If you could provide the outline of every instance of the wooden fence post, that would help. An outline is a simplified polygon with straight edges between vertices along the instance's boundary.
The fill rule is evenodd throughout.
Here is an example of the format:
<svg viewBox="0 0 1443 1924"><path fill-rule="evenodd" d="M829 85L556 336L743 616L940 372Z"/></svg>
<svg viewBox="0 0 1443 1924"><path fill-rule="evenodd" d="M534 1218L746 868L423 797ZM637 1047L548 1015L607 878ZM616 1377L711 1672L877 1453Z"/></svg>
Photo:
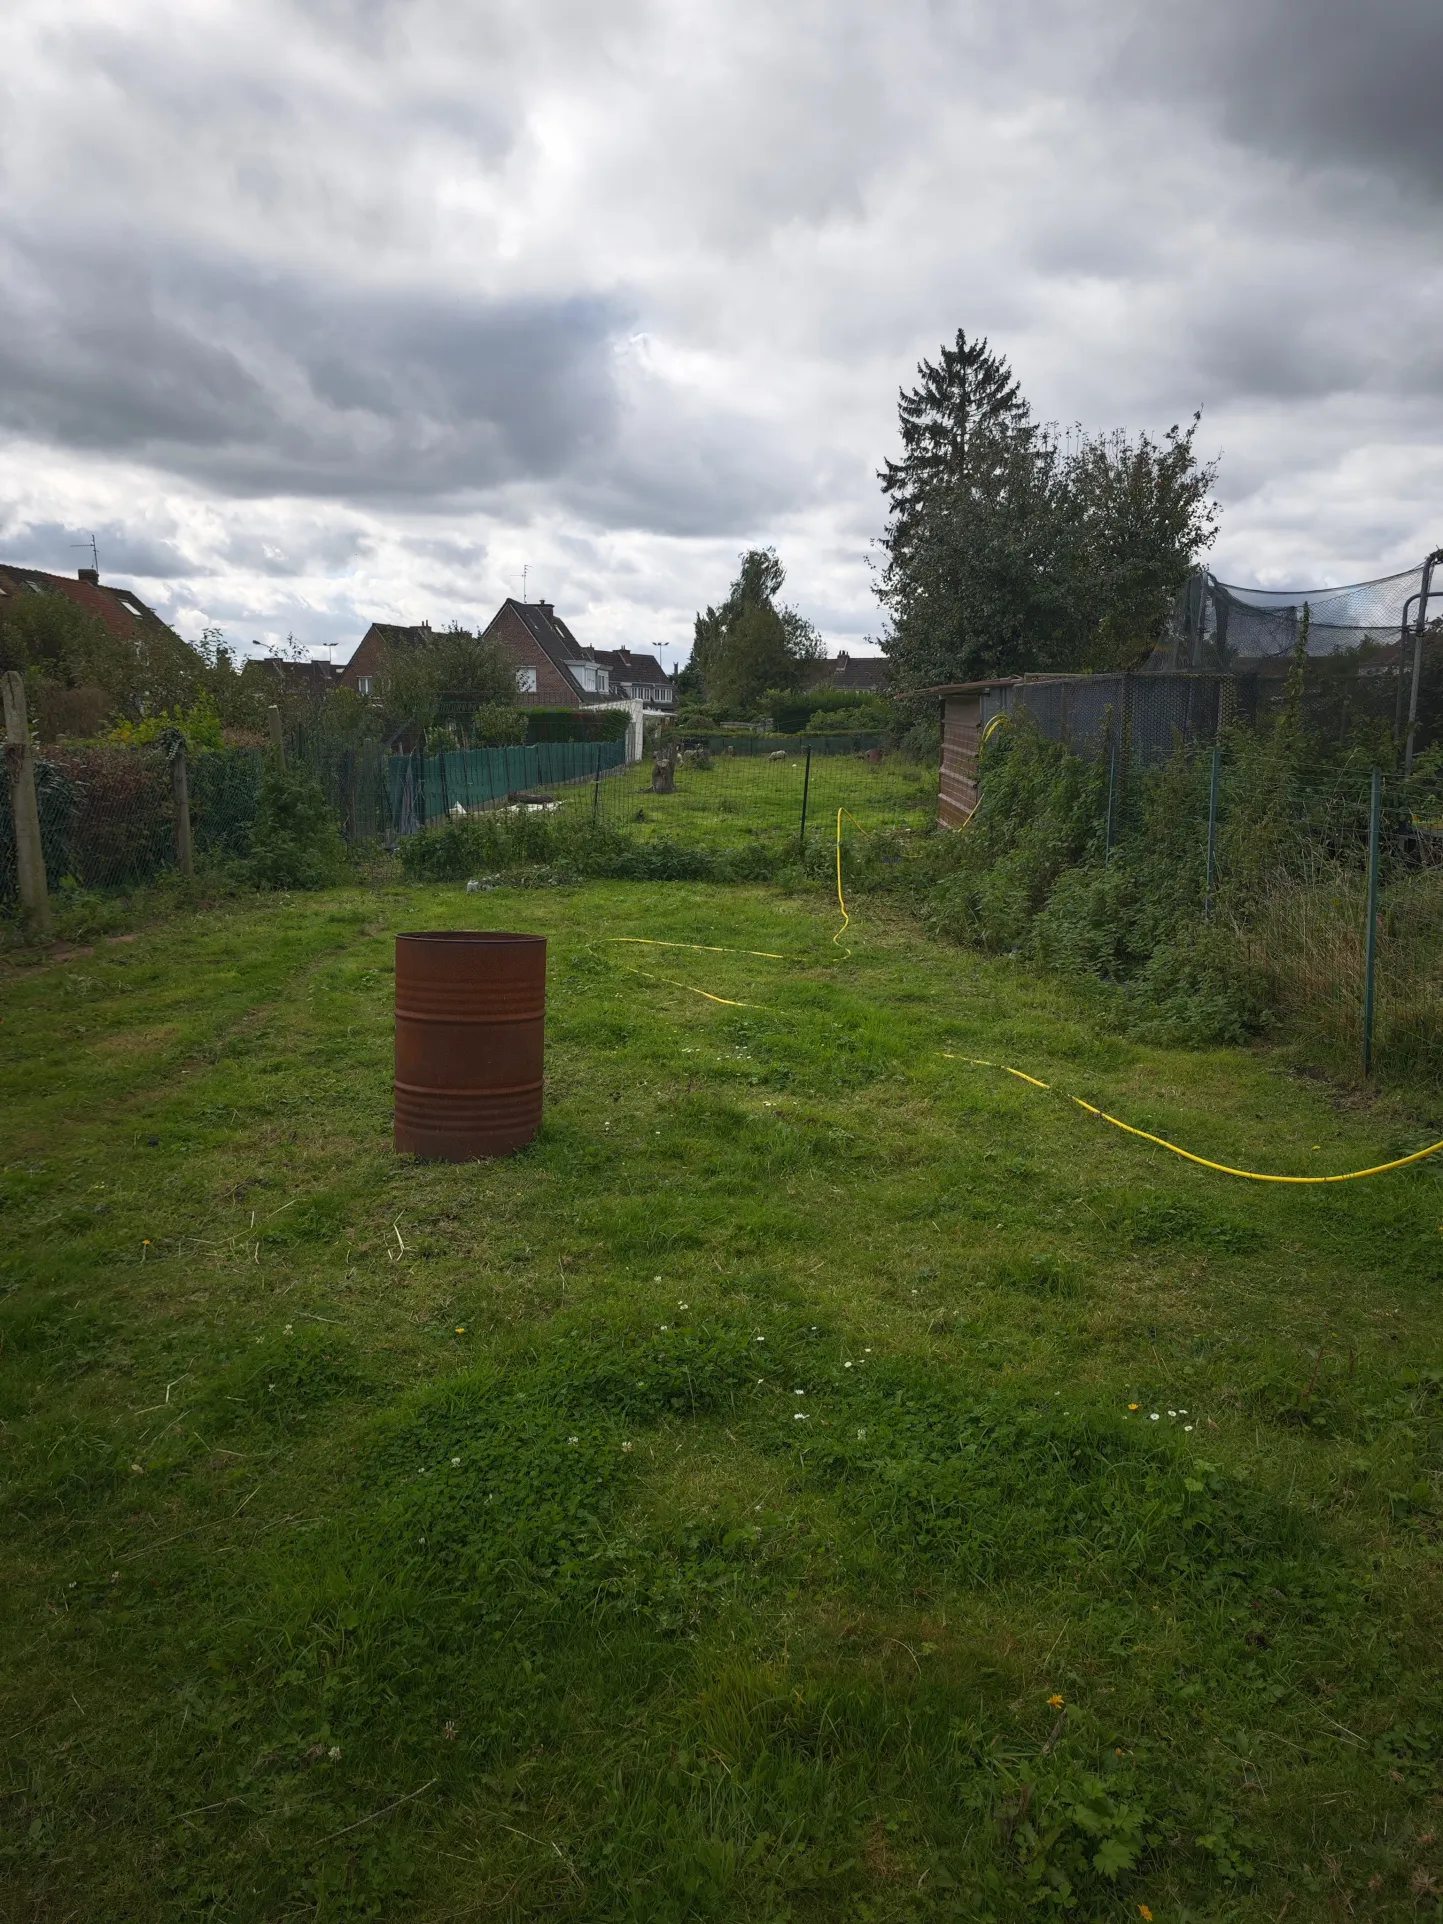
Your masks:
<svg viewBox="0 0 1443 1924"><path fill-rule="evenodd" d="M193 845L190 812L187 752L182 740L177 746L171 761L171 771L174 806L174 834L177 863L181 873L188 876L194 873Z"/></svg>
<svg viewBox="0 0 1443 1924"><path fill-rule="evenodd" d="M18 672L9 671L0 676L6 735L5 756L9 785L20 900L26 922L31 933L48 936L52 926L35 781L35 756L30 737L23 679Z"/></svg>

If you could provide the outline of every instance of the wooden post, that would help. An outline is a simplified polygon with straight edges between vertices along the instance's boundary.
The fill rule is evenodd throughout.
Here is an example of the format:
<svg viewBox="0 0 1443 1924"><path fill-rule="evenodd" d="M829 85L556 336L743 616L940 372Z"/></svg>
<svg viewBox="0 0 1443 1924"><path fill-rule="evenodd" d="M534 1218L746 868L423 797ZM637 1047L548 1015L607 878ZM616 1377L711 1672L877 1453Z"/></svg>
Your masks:
<svg viewBox="0 0 1443 1924"><path fill-rule="evenodd" d="M805 837L808 806L810 774L810 768L812 749L810 743L805 750L804 779L799 836L799 846L801 853L805 854Z"/></svg>
<svg viewBox="0 0 1443 1924"><path fill-rule="evenodd" d="M267 710L268 724L272 747L281 765L285 765L285 744L280 710L277 705L270 705Z"/></svg>
<svg viewBox="0 0 1443 1924"><path fill-rule="evenodd" d="M52 927L35 779L35 756L30 736L23 678L18 672L9 671L0 676L6 734L5 753L16 854L18 887L23 915L31 934L48 935Z"/></svg>
<svg viewBox="0 0 1443 1924"><path fill-rule="evenodd" d="M193 846L190 813L187 752L184 742L180 740L171 761L171 772L174 807L174 835L177 863L181 873L192 876L194 872Z"/></svg>

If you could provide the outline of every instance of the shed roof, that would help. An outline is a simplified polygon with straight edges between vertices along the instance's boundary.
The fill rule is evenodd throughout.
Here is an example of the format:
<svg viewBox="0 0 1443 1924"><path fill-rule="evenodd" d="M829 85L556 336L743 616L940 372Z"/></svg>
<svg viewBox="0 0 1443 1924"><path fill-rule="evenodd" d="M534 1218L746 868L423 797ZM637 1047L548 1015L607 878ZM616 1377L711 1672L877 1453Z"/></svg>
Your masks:
<svg viewBox="0 0 1443 1924"><path fill-rule="evenodd" d="M975 694L1016 685L1023 677L1007 677L933 685L902 691L903 697L931 696L942 697L954 695ZM1042 677L1041 679L1060 679L1063 677Z"/></svg>

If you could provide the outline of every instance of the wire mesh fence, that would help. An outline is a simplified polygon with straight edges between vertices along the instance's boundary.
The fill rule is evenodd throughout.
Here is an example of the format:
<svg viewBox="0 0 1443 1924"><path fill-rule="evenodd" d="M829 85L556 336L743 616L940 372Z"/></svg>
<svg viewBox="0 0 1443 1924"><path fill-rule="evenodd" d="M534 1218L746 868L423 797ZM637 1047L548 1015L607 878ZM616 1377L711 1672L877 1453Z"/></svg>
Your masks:
<svg viewBox="0 0 1443 1924"><path fill-rule="evenodd" d="M757 753L714 754L705 748L680 749L675 756L616 769L594 780L589 795L582 789L564 799L561 807L644 842L666 840L719 849L756 840L795 838L799 846L816 837L834 834L837 808L845 808L862 828L924 829L936 818L936 769L875 749L862 753L828 752L817 742Z"/></svg>
<svg viewBox="0 0 1443 1924"><path fill-rule="evenodd" d="M1117 894L1098 898L1121 904L1129 893L1120 872L1130 872L1141 919L1162 928L1171 916L1199 915L1209 932L1197 966L1221 969L1268 1021L1290 1021L1326 1044L1325 1055L1341 1067L1403 1079L1443 1080L1443 789L1430 763L1408 774L1379 767L1361 750L1333 757L1247 730L1233 730L1211 748L1177 744L1168 763L1147 765L1139 756L1102 766L1094 777L1094 860L1119 872Z"/></svg>
<svg viewBox="0 0 1443 1924"><path fill-rule="evenodd" d="M177 793L172 761L161 748L100 744L47 749L35 762L35 787L48 888L120 891L138 886L179 865ZM241 858L248 854L264 761L260 751L238 747L191 756L187 767L192 844L198 858ZM0 786L0 902L13 906L18 896L17 866L9 784Z"/></svg>

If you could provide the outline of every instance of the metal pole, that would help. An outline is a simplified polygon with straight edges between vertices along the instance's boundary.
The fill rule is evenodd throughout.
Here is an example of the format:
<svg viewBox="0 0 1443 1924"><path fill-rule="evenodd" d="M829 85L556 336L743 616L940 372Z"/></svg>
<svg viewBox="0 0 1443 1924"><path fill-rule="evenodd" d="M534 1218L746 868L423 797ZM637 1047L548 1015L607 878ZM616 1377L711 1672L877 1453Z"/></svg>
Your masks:
<svg viewBox="0 0 1443 1924"><path fill-rule="evenodd" d="M1221 757L1221 746L1215 746L1212 752L1204 910L1204 921L1211 922L1216 872L1216 853Z"/></svg>
<svg viewBox="0 0 1443 1924"><path fill-rule="evenodd" d="M1408 682L1408 673L1405 663L1407 641L1410 631L1410 617L1414 604L1420 598L1415 594L1406 600L1400 624L1397 681L1393 735L1395 743L1403 739L1404 695Z"/></svg>
<svg viewBox="0 0 1443 1924"><path fill-rule="evenodd" d="M22 911L31 934L48 936L52 925L35 780L35 754L30 737L24 683L20 673L11 670L0 677L6 735L5 756L10 792L12 829L16 848L17 880Z"/></svg>
<svg viewBox="0 0 1443 1924"><path fill-rule="evenodd" d="M592 825L596 827L599 817L599 807L601 779L602 745L599 741L596 745L596 762L594 784Z"/></svg>
<svg viewBox="0 0 1443 1924"><path fill-rule="evenodd" d="M189 799L187 753L183 741L178 744L171 763L174 810L174 835L177 864L181 874L190 875L194 873L193 847Z"/></svg>
<svg viewBox="0 0 1443 1924"><path fill-rule="evenodd" d="M1415 644L1403 773L1410 774L1412 769L1421 678L1423 648L1432 575L1436 562L1443 557L1443 550L1435 550L1425 559L1415 626Z"/></svg>
<svg viewBox="0 0 1443 1924"><path fill-rule="evenodd" d="M1113 845L1114 793L1117 759L1116 740L1110 744L1105 835L1105 859L1109 859Z"/></svg>
<svg viewBox="0 0 1443 1924"><path fill-rule="evenodd" d="M808 805L810 773L810 766L812 751L810 743L805 749L804 780L799 839L800 851L805 854L805 834Z"/></svg>
<svg viewBox="0 0 1443 1924"><path fill-rule="evenodd" d="M1381 803L1381 771L1376 765L1372 771L1369 840L1363 1032L1363 1067L1365 1076L1372 1075L1375 1005L1376 943L1378 904Z"/></svg>

